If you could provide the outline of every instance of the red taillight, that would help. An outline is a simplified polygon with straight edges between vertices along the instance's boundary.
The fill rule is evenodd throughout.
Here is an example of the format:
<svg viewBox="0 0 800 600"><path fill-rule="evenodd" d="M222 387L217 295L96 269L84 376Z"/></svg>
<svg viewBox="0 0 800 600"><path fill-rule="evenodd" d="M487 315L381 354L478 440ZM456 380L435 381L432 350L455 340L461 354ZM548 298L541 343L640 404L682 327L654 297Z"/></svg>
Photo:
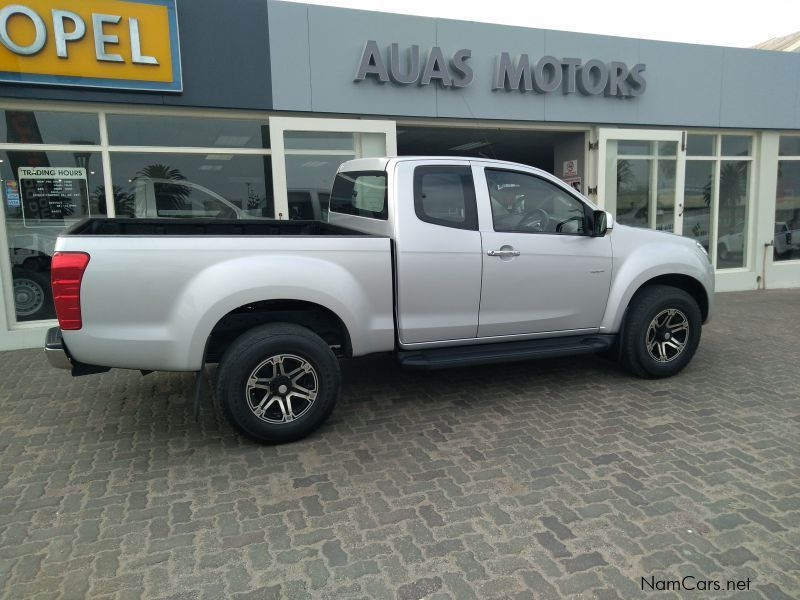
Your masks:
<svg viewBox="0 0 800 600"><path fill-rule="evenodd" d="M59 324L62 330L79 330L82 326L80 303L80 290L82 278L90 258L87 253L79 252L56 252L53 257L51 267L51 280L54 302Z"/></svg>

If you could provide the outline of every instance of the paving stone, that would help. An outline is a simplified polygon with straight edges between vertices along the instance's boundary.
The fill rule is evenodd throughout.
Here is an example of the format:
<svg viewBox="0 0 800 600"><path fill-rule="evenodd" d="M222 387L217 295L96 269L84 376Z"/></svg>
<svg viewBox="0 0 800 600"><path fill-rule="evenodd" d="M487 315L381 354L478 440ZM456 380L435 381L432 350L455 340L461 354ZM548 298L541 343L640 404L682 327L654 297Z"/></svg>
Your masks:
<svg viewBox="0 0 800 600"><path fill-rule="evenodd" d="M571 554L565 545L558 541L550 531L546 532L536 533L534 537L552 556L559 558L571 556Z"/></svg>
<svg viewBox="0 0 800 600"><path fill-rule="evenodd" d="M754 592L732 597L793 598L800 596L800 486L797 482L800 449L792 437L800 421L794 324L800 291L717 294L714 319L704 328L700 350L685 371L667 381L636 380L600 358L590 356L492 366L492 378L479 368L430 373L403 371L390 356L342 362L343 393L330 422L308 439L287 446L258 446L235 433L208 403L195 422L191 401L192 375L179 373L140 374L121 370L78 379L48 367L39 350L0 353L0 598L97 598L102 600L255 598L330 599L399 597L452 598L642 598L636 573L689 574L710 579L752 577ZM214 401L214 367L208 368L210 401Z"/></svg>
<svg viewBox="0 0 800 600"><path fill-rule="evenodd" d="M758 561L759 559L754 555L746 547L741 546L716 554L711 554L722 566L729 566L738 567L750 561Z"/></svg>
<svg viewBox="0 0 800 600"><path fill-rule="evenodd" d="M539 519L543 525L553 532L556 537L561 541L575 538L575 536L571 530L559 521L557 517L551 516L546 516Z"/></svg>
<svg viewBox="0 0 800 600"><path fill-rule="evenodd" d="M437 577L423 578L399 587L397 591L397 596L399 600L419 600L428 596L441 589L442 585L442 581L441 577Z"/></svg>
<svg viewBox="0 0 800 600"><path fill-rule="evenodd" d="M588 570L594 567L603 566L608 564L600 553L595 551L594 552L578 555L570 559L564 559L561 561L568 573L573 573Z"/></svg>
<svg viewBox="0 0 800 600"><path fill-rule="evenodd" d="M707 521L718 530L722 531L732 529L740 525L747 523L747 520L735 513L727 513L711 519Z"/></svg>
<svg viewBox="0 0 800 600"><path fill-rule="evenodd" d="M335 566L342 566L348 563L348 556L344 551L339 540L333 540L331 541L326 541L322 547L322 552L328 561L328 565L332 567Z"/></svg>

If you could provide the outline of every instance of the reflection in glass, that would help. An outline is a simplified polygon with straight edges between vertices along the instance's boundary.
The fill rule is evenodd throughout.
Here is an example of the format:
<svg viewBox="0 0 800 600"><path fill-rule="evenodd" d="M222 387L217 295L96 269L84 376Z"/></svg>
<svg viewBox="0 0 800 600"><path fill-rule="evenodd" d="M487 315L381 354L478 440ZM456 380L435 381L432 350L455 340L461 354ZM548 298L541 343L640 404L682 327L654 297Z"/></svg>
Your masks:
<svg viewBox="0 0 800 600"><path fill-rule="evenodd" d="M715 135L699 134L689 134L687 137L687 147L686 151L688 156L712 156L715 154L714 147Z"/></svg>
<svg viewBox="0 0 800 600"><path fill-rule="evenodd" d="M780 136L779 153L782 156L800 156L800 136Z"/></svg>
<svg viewBox="0 0 800 600"><path fill-rule="evenodd" d="M723 160L720 164L719 195L719 202L717 224L718 229L717 250L717 269L744 267L745 266L747 243L747 206L750 171L750 161L729 161Z"/></svg>
<svg viewBox="0 0 800 600"><path fill-rule="evenodd" d="M775 259L780 261L800 259L800 161L795 160L791 161L786 160L778 162L778 179L776 203L774 249Z"/></svg>
<svg viewBox="0 0 800 600"><path fill-rule="evenodd" d="M339 167L343 162L353 159L356 155L296 155L286 154L286 176L289 199L288 218L301 220L314 219L318 220L327 218L328 203L332 184L336 173Z"/></svg>
<svg viewBox="0 0 800 600"><path fill-rule="evenodd" d="M662 158L657 160L657 191L655 213L655 225L655 230L672 232L674 230L676 186L676 160L664 159ZM651 222L650 226L654 226Z"/></svg>
<svg viewBox="0 0 800 600"><path fill-rule="evenodd" d="M267 121L223 118L123 115L108 114L107 121L109 140L112 145L134 146L161 146L227 148L270 148L270 135Z"/></svg>
<svg viewBox="0 0 800 600"><path fill-rule="evenodd" d="M85 113L38 111L8 109L3 111L3 117L0 121L0 142L34 144L67 144L96 145L100 143L98 114Z"/></svg>
<svg viewBox="0 0 800 600"><path fill-rule="evenodd" d="M218 154L178 154L112 153L113 196L117 216L132 218L205 218L228 219L272 218L274 209L272 190L271 161L270 156Z"/></svg>
<svg viewBox="0 0 800 600"><path fill-rule="evenodd" d="M619 155L648 155L652 154L652 143L648 141L628 140L619 140L617 143L618 150L617 151Z"/></svg>
<svg viewBox="0 0 800 600"><path fill-rule="evenodd" d="M50 288L50 264L57 236L65 229L85 217L106 214L104 197L94 195L91 191L102 184L103 177L101 154L79 151L74 152L8 151L0 154L3 158L0 168L3 208L5 215L9 257L11 263L16 321L21 322L56 318Z"/></svg>
<svg viewBox="0 0 800 600"><path fill-rule="evenodd" d="M751 154L752 136L741 136L723 135L721 139L721 156L748 156Z"/></svg>
<svg viewBox="0 0 800 600"><path fill-rule="evenodd" d="M627 159L619 158L616 162L616 181L615 191L616 203L616 218L620 223L637 227L648 227L650 222L649 208L650 190L650 172L652 159Z"/></svg>
<svg viewBox="0 0 800 600"><path fill-rule="evenodd" d="M711 226L711 204L714 194L712 189L714 168L715 163L711 161L687 161L684 192L683 231L683 235L694 239L703 245L706 250L710 252Z"/></svg>
<svg viewBox="0 0 800 600"><path fill-rule="evenodd" d="M659 156L675 157L677 153L677 142L671 141L663 141L658 143L658 152Z"/></svg>
<svg viewBox="0 0 800 600"><path fill-rule="evenodd" d="M284 135L284 145L287 150L295 149L310 150L339 150L354 151L354 134L341 132L317 132L295 131L286 131Z"/></svg>

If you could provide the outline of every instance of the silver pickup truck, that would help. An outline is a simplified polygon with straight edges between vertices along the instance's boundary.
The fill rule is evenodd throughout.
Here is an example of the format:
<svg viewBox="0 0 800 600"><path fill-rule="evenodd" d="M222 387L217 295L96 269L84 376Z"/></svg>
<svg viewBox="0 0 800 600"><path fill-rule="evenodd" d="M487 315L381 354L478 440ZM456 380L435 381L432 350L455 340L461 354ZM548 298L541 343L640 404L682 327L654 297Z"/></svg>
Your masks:
<svg viewBox="0 0 800 600"><path fill-rule="evenodd" d="M339 359L393 351L404 366L429 369L602 352L617 358L633 374L651 378L673 376L691 360L711 311L714 275L704 248L694 241L665 233L614 225L610 216L555 177L532 167L492 160L405 157L359 159L342 164L333 184L327 221L88 219L58 238L52 265L52 285L60 327L49 331L45 350L52 364L80 375L117 368L201 373L206 363L218 363L217 398L226 418L244 434L267 443L285 442L305 436L323 423L333 409L340 387Z"/></svg>

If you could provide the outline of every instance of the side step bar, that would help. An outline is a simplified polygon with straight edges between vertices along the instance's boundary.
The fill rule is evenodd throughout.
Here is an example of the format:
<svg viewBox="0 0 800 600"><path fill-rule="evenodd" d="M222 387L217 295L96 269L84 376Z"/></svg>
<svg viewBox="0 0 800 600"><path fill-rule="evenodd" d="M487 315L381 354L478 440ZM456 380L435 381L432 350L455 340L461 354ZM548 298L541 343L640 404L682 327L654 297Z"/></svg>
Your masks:
<svg viewBox="0 0 800 600"><path fill-rule="evenodd" d="M597 334L544 339L539 339L510 342L491 343L485 344L398 352L399 361L403 367L429 370L465 366L488 364L595 353L610 349L617 336Z"/></svg>

